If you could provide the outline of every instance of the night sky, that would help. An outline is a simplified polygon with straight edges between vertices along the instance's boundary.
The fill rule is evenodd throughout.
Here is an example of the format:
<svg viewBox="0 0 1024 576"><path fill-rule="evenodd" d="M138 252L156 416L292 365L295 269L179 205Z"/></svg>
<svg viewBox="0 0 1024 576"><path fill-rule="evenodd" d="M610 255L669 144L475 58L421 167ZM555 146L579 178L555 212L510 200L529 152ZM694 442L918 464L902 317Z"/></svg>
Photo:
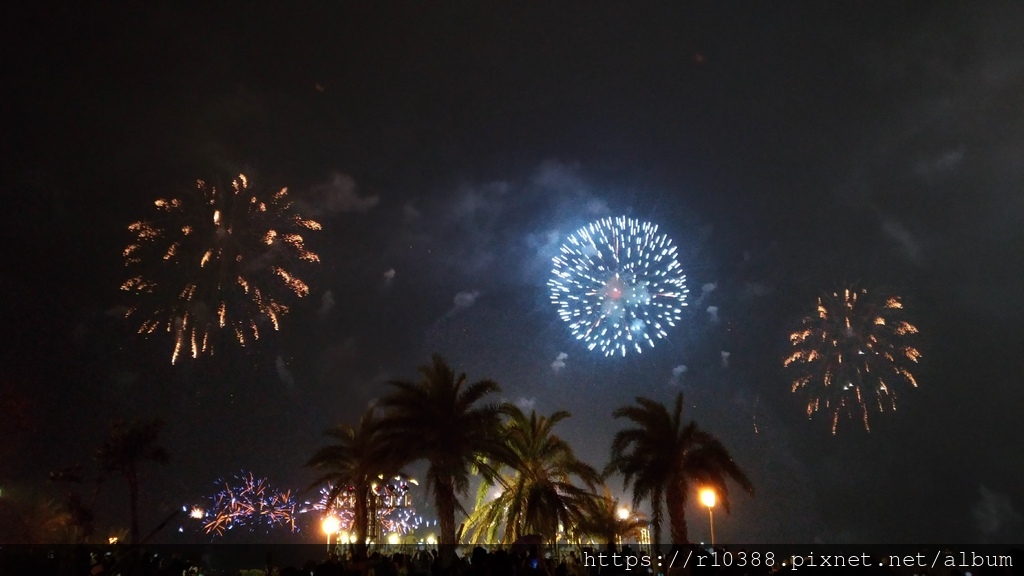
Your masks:
<svg viewBox="0 0 1024 576"><path fill-rule="evenodd" d="M757 487L754 499L736 492L731 515L714 519L719 542L1024 542L1024 304L1024 7L1013 2L745 3L669 4L441 3L306 5L227 3L197 11L162 2L116 7L56 6L3 14L2 297L0 488L59 495L46 473L73 463L85 464L115 417L161 417L172 461L144 473L143 532L176 508L203 497L218 477L249 469L282 487L304 489L315 476L304 467L328 425L354 421L393 379L409 379L437 351L472 380L494 378L503 388L502 398L545 413L564 408L574 415L557 429L591 465L604 467L617 422L610 413L639 394L667 403L684 391L688 416L722 439ZM240 171L269 190L285 186L325 227L309 240L323 264L305 277L312 289L272 335L254 346L170 365L170 336L140 337L123 317L127 224L151 214L154 199L188 190L197 178L225 182ZM653 221L678 244L691 295L682 323L644 355L605 359L574 339L548 299L551 259L567 235L596 218L620 215ZM897 412L873 416L870 434L856 420L841 420L835 437L826 418L808 419L782 368L790 330L815 308L817 295L853 283L900 293L920 334L919 388L901 394ZM127 490L116 478L104 485L100 525L127 526ZM706 538L706 515L692 503L691 537Z"/></svg>

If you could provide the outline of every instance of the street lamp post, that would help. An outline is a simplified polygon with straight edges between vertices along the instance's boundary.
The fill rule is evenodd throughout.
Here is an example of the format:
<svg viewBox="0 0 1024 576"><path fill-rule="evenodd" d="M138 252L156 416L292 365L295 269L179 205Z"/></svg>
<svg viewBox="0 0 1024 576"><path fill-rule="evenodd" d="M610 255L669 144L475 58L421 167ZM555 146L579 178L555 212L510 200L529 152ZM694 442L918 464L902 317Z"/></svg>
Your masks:
<svg viewBox="0 0 1024 576"><path fill-rule="evenodd" d="M708 508L712 547L715 547L715 542L713 518L712 508L716 505L716 494L714 490L710 488L703 488L700 493L700 502Z"/></svg>

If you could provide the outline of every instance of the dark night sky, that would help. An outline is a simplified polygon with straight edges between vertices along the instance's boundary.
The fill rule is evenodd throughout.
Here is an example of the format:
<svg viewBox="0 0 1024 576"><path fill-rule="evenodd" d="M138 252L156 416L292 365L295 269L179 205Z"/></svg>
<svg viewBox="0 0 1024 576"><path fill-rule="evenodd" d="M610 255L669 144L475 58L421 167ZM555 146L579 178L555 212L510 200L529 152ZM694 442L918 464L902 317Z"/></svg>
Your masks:
<svg viewBox="0 0 1024 576"><path fill-rule="evenodd" d="M735 495L732 515L715 522L719 540L754 542L1024 542L1024 385L1024 99L1024 8L1013 2L760 3L672 5L459 3L347 3L331 8L238 3L191 11L164 2L116 8L77 6L4 14L2 105L3 295L2 391L8 401L0 486L42 485L47 471L88 459L111 418L136 415L164 417L172 463L149 472L143 499L149 525L183 502L195 501L215 478L245 468L286 486L303 488L313 477L301 467L330 423L354 420L392 378L408 378L436 350L474 379L497 379L507 400L574 412L560 430L588 462L603 467L614 429L611 411L640 394L668 402L679 389L687 394L688 415L721 437L756 484L757 498ZM250 349L170 366L170 340L142 340L117 316L128 223L148 214L154 198L186 189L197 178L226 178L240 169L268 187L288 186L326 225L314 244L324 263L279 333ZM562 237L597 217L623 214L655 221L680 245L693 301L708 282L718 285L651 354L606 361L572 339L546 298L550 259ZM921 333L920 388L903 395L898 413L877 416L870 434L844 420L835 438L823 419L808 421L781 368L789 331L821 291L850 282L889 287L902 294ZM124 526L122 494L111 486L105 523ZM693 536L706 529L696 508L691 513ZM458 293L477 294L468 307L453 304ZM689 366L682 382L671 381L677 365ZM569 355L560 371L551 367L559 352ZM719 306L721 322L712 322L706 306Z"/></svg>

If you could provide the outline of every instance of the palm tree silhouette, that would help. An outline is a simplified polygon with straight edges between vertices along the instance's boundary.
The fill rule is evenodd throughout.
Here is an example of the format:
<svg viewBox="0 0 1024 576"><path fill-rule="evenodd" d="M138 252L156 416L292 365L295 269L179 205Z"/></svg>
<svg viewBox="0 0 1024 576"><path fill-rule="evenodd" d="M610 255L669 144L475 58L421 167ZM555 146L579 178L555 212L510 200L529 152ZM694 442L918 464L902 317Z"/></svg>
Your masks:
<svg viewBox="0 0 1024 576"><path fill-rule="evenodd" d="M482 380L468 385L466 374L456 374L441 356L434 354L431 363L418 368L422 377L419 382L399 381L389 382L395 389L378 403L385 411L380 423L383 442L406 464L420 459L427 460L427 490L432 491L440 525L440 549L445 565L451 562L458 539L455 526L455 509L463 510L457 497L468 492L470 472L479 472L489 479L495 473L491 461L504 452L499 437L501 426L501 407L496 404L480 404L484 397L501 391L499 385L491 380Z"/></svg>
<svg viewBox="0 0 1024 576"><path fill-rule="evenodd" d="M528 418L517 406L506 405L504 409L509 418L504 425L502 433L507 451L503 465L496 466L497 476L481 484L476 508L468 521L475 542L510 543L528 534L536 534L548 542L554 541L561 524L566 530L574 527L581 521L599 478L593 467L577 459L570 445L551 431L555 425L571 416L568 411L557 411L548 417L540 416L533 410ZM499 495L491 500L491 490L500 489ZM585 487L575 485L573 479L581 480Z"/></svg>
<svg viewBox="0 0 1024 576"><path fill-rule="evenodd" d="M628 538L639 539L641 535L641 530L647 526L646 518L638 514L629 514L625 519L619 516L620 504L619 500L611 495L611 491L605 484L600 495L595 494L589 501L584 509L583 517L577 527L579 535L591 536L603 543L608 551L613 551L619 541Z"/></svg>
<svg viewBox="0 0 1024 576"><path fill-rule="evenodd" d="M720 441L693 422L684 425L682 418L683 396L680 392L676 398L671 415L664 405L644 397L637 397L634 404L618 408L612 415L616 418L626 418L636 426L620 430L613 439L611 461L605 471L622 473L626 488L631 484L634 506L647 499L651 503L654 544L661 544L661 525L664 519L663 503L668 510L672 542L678 544L689 544L685 514L685 507L694 482L714 489L725 510L729 512L729 494L726 479L731 478L744 490L753 495L754 487Z"/></svg>
<svg viewBox="0 0 1024 576"><path fill-rule="evenodd" d="M394 476L400 470L400 463L390 451L381 443L378 424L374 408L370 408L362 416L357 428L347 424L341 424L326 430L324 435L337 441L337 443L322 447L311 457L306 466L323 471L323 475L312 484L310 488L327 483L333 484L333 489L328 495L328 511L342 491L353 490L353 526L355 534L354 550L357 559L365 556L370 517L370 502L372 486L377 481Z"/></svg>
<svg viewBox="0 0 1024 576"><path fill-rule="evenodd" d="M103 479L102 475L97 475L91 496L87 501L81 493L72 487L83 484L85 480L82 466L78 464L50 472L49 479L51 483L58 483L66 485L68 489L65 499L65 510L69 513L72 520L73 531L76 536L76 542L89 542L95 531L95 509Z"/></svg>
<svg viewBox="0 0 1024 576"><path fill-rule="evenodd" d="M138 504L139 496L139 468L142 463L149 461L163 464L169 460L168 452L157 443L159 436L164 424L159 420L138 420L127 423L118 420L112 424L109 436L99 447L96 452L96 460L101 471L105 473L117 473L127 481L130 493L131 535L131 544L139 544L139 531Z"/></svg>

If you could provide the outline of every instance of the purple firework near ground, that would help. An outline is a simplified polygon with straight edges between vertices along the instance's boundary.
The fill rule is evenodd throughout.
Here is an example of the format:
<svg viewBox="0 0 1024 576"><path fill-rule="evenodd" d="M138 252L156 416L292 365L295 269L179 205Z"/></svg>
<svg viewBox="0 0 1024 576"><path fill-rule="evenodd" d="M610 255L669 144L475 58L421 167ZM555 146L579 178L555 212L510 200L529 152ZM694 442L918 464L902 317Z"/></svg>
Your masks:
<svg viewBox="0 0 1024 576"><path fill-rule="evenodd" d="M369 502L372 512L376 519L376 526L371 523L371 532L379 536L395 533L400 534L409 534L422 523L422 517L418 516L410 494L407 481L400 477L388 482L382 481L373 485L371 491L373 495ZM321 499L312 508L340 519L340 530L344 532L353 531L354 507L354 489L338 490L329 484L320 490Z"/></svg>
<svg viewBox="0 0 1024 576"><path fill-rule="evenodd" d="M203 522L202 529L207 534L222 536L226 531L241 527L252 531L261 530L268 531L274 528L286 528L293 532L298 531L296 516L303 511L290 490L282 491L274 489L265 478L259 478L251 472L243 472L228 479L220 479L215 483L220 490L208 498L209 508L193 507L189 513L190 517Z"/></svg>

